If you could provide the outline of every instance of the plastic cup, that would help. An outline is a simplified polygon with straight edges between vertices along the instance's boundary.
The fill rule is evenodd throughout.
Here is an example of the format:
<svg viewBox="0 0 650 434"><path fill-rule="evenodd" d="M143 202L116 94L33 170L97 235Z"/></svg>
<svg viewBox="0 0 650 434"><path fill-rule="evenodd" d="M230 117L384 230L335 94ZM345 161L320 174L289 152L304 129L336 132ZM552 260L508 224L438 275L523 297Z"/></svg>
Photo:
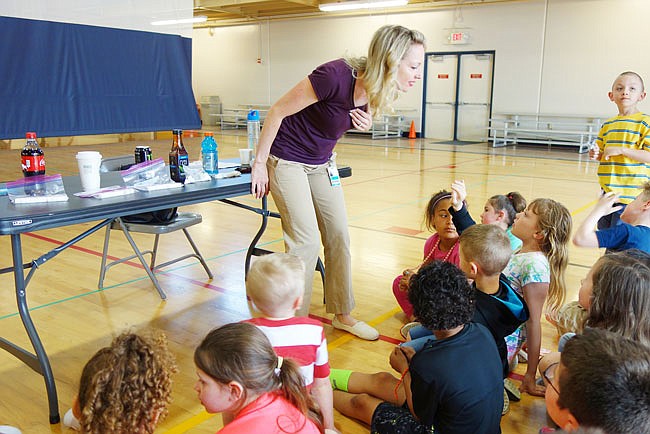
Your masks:
<svg viewBox="0 0 650 434"><path fill-rule="evenodd" d="M100 189L100 168L102 156L98 151L82 151L77 153L76 157L77 159L82 187L85 192L95 191Z"/></svg>
<svg viewBox="0 0 650 434"><path fill-rule="evenodd" d="M244 166L250 167L251 162L253 158L253 150L251 149L248 148L244 149L239 149L239 150L241 165Z"/></svg>

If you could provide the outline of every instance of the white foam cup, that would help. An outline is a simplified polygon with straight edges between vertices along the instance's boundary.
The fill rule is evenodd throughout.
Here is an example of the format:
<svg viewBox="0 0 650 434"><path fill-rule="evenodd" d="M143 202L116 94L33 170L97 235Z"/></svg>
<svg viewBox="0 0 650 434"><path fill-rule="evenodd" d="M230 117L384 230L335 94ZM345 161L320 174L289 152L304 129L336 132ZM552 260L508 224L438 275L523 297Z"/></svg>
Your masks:
<svg viewBox="0 0 650 434"><path fill-rule="evenodd" d="M100 190L100 168L102 156L98 151L81 151L76 154L82 187L85 192Z"/></svg>
<svg viewBox="0 0 650 434"><path fill-rule="evenodd" d="M243 166L250 166L251 162L253 158L253 150L248 148L244 148L246 149L239 149L240 159L242 167Z"/></svg>

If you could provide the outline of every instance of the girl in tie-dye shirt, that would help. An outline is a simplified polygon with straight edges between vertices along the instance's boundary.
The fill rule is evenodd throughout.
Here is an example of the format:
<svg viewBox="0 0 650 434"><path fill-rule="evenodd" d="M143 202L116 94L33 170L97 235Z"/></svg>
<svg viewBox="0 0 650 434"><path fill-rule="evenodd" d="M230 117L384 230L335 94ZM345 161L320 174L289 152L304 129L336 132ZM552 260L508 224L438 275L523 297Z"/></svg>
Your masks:
<svg viewBox="0 0 650 434"><path fill-rule="evenodd" d="M563 302L566 290L564 275L568 262L568 245L572 223L570 213L562 204L550 199L536 199L522 212L518 214L512 227L512 233L524 242L519 253L515 254L503 272L510 282L512 287L523 296L528 306L530 315L528 322L507 339L509 361L513 359L525 341L527 345L528 366L520 389L532 395L544 396L544 387L536 385L535 378L541 347L541 320L544 303L551 312L556 311Z"/></svg>

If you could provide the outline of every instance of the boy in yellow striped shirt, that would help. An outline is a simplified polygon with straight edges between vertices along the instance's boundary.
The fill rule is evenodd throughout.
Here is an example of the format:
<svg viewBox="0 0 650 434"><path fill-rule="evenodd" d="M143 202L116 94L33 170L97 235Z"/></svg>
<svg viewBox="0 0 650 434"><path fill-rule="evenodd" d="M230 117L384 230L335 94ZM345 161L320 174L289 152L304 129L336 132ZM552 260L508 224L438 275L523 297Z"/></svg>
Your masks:
<svg viewBox="0 0 650 434"><path fill-rule="evenodd" d="M596 141L598 148L590 149L590 158L600 161L598 172L599 182L604 193L612 192L618 195L621 207L619 211L603 217L598 221L598 228L603 229L617 225L621 214L625 206L636 198L642 185L650 179L650 116L638 111L637 104L644 99L646 95L642 78L636 73L629 70L620 74L613 83L612 89L608 94L609 98L617 105L618 115L607 120L602 126Z"/></svg>

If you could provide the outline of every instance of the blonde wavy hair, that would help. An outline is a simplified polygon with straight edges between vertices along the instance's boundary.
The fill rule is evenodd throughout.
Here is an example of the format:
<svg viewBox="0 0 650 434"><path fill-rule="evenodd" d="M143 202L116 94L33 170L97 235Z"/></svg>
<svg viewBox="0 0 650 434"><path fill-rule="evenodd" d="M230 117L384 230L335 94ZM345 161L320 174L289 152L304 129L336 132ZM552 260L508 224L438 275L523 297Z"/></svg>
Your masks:
<svg viewBox="0 0 650 434"><path fill-rule="evenodd" d="M425 39L423 34L417 30L413 30L397 25L387 25L378 29L373 36L366 57L352 58L346 58L346 62L356 71L356 77L362 80L368 96L368 104L370 111L373 115L387 111L398 96L398 89L396 80L399 64L413 44L425 45Z"/></svg>
<svg viewBox="0 0 650 434"><path fill-rule="evenodd" d="M166 336L161 333L145 337L132 333L123 333L114 339L110 346L101 349L86 363L81 376L78 397L81 414L80 421L82 432L96 434L153 433L157 422L167 415L167 406L171 399L172 374L178 372L174 357L168 350Z"/></svg>
<svg viewBox="0 0 650 434"><path fill-rule="evenodd" d="M553 313L557 311L564 301L566 294L565 272L568 264L568 247L572 226L572 219L569 211L565 206L551 199L536 199L530 203L528 208L538 217L538 226L543 238L538 241L540 249L548 259L550 267L550 281L547 299L547 305Z"/></svg>

